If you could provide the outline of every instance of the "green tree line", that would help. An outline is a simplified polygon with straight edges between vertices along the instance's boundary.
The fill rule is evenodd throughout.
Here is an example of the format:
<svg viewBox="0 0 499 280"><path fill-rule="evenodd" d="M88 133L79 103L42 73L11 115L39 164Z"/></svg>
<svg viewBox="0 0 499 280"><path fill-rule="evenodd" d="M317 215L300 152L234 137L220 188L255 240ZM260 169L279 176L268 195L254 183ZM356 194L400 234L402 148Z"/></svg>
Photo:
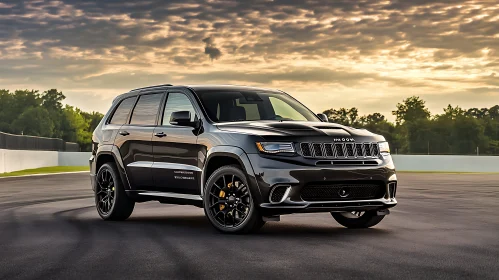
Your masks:
<svg viewBox="0 0 499 280"><path fill-rule="evenodd" d="M442 114L432 115L427 108L424 100L416 96L412 96L397 104L395 109L392 113L395 117L395 122L388 121L385 116L380 113L373 113L368 115L360 116L357 108L349 108L329 109L324 111L330 121L357 128L363 128L384 136L390 143L393 152L404 154L476 154L478 148L480 154L490 154L499 155L499 104L488 108L472 108L465 110L458 106L447 105ZM6 90L0 90L0 131L15 134L21 134L46 137L60 138L68 142L77 142L83 151L90 150L92 132L103 117L102 113L94 112L89 113L72 106L61 104L65 98L64 94L56 89L51 89L41 93L36 90L17 90L13 92Z"/></svg>
<svg viewBox="0 0 499 280"><path fill-rule="evenodd" d="M471 108L466 110L458 106L447 105L442 114L431 115L423 100L416 96L412 96L397 104L395 110L391 112L395 117L395 123L389 122L383 114L375 113L363 116L359 116L357 108L328 109L322 113L328 115L329 121L357 128L363 128L382 135L390 142L392 153L409 154L477 154L484 154L499 155L499 104L488 108Z"/></svg>
<svg viewBox="0 0 499 280"><path fill-rule="evenodd" d="M62 101L66 98L64 94L56 89L51 89L40 93L36 90L16 90L12 92L5 90L0 90L0 131L10 133L56 138L60 138L67 142L75 142L79 144L82 151L89 151L91 147L91 136L93 131L103 117L102 113L94 112L84 112L78 108L67 105L63 106Z"/></svg>

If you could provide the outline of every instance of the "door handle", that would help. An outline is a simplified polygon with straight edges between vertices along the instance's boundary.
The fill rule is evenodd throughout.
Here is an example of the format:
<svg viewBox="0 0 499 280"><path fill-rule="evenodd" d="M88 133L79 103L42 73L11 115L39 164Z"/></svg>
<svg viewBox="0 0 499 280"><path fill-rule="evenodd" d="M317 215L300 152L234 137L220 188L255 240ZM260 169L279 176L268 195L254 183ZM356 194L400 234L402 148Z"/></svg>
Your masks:
<svg viewBox="0 0 499 280"><path fill-rule="evenodd" d="M168 136L163 132L159 132L154 135L157 137L161 137L159 138L163 137Z"/></svg>
<svg viewBox="0 0 499 280"><path fill-rule="evenodd" d="M126 131L120 131L119 134L123 136L128 136L130 133Z"/></svg>

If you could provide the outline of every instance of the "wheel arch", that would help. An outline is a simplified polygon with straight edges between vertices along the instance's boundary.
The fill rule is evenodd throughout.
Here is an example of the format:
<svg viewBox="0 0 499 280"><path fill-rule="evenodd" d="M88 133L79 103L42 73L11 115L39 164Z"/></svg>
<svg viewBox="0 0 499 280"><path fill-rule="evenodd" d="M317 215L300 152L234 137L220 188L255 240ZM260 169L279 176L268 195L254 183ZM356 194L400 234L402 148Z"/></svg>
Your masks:
<svg viewBox="0 0 499 280"><path fill-rule="evenodd" d="M101 166L106 163L110 162L115 163L118 169L121 180L126 190L130 190L130 185L127 177L125 168L118 149L115 145L101 145L97 151L96 156L96 174Z"/></svg>
<svg viewBox="0 0 499 280"><path fill-rule="evenodd" d="M201 183L200 189L201 195L204 195L204 187L206 182L211 174L218 168L223 166L236 164L240 166L242 171L246 175L253 193L261 194L255 178L254 171L248 157L245 152L241 148L232 146L217 146L212 148L208 151L206 159L202 173Z"/></svg>

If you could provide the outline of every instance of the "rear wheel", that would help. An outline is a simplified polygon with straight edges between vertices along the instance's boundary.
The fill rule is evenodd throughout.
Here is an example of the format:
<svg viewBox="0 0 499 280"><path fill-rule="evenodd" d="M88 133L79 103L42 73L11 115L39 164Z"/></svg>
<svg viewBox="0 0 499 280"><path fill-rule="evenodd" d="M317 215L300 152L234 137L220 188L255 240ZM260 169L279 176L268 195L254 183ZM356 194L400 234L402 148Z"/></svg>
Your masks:
<svg viewBox="0 0 499 280"><path fill-rule="evenodd" d="M233 166L224 166L215 171L206 182L204 196L204 207L205 213L213 226L218 230L224 233L246 233L256 231L262 227L265 223L254 204L253 198L245 175L240 168Z"/></svg>
<svg viewBox="0 0 499 280"><path fill-rule="evenodd" d="M100 168L97 174L96 179L95 202L98 213L103 220L125 220L130 216L134 208L135 202L127 196L120 178L116 165L113 163L105 163Z"/></svg>
<svg viewBox="0 0 499 280"><path fill-rule="evenodd" d="M385 216L378 216L376 211L365 211L367 212L359 211L354 211L352 212L339 212L341 213L332 212L331 214L336 221L340 224L348 228L368 228L377 225Z"/></svg>

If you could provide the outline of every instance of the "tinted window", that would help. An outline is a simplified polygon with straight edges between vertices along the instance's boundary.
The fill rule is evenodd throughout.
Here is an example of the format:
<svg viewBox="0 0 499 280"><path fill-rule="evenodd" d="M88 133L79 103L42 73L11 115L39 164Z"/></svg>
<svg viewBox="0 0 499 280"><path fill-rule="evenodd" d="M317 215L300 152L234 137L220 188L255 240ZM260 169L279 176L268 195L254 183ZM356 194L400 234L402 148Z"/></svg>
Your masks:
<svg viewBox="0 0 499 280"><path fill-rule="evenodd" d="M273 97L269 97L269 99L271 103L274 110L275 115L279 118L284 119L290 119L295 120L304 121L308 120L306 118L287 103L280 99Z"/></svg>
<svg viewBox="0 0 499 280"><path fill-rule="evenodd" d="M109 123L113 124L117 124L121 125L126 123L129 113L135 102L136 98L132 97L133 98L128 98L123 100L118 106L118 107L114 113Z"/></svg>
<svg viewBox="0 0 499 280"><path fill-rule="evenodd" d="M195 116L196 114L193 106L189 98L185 94L179 93L169 93L164 112L163 117L163 124L170 124L171 113L179 111L187 111L191 112L191 121L195 121Z"/></svg>
<svg viewBox="0 0 499 280"><path fill-rule="evenodd" d="M246 116L245 120L259 120L261 119L259 111L259 107L258 104L254 103L244 103L244 99L242 98L238 98L240 99L236 99L236 106L244 108Z"/></svg>
<svg viewBox="0 0 499 280"><path fill-rule="evenodd" d="M157 115L163 94L149 94L140 96L136 106L133 111L131 119L130 124L137 125L155 125Z"/></svg>
<svg viewBox="0 0 499 280"><path fill-rule="evenodd" d="M218 122L227 122L260 120L303 121L320 121L310 110L288 95L280 92L261 92L243 91L235 92L224 90L197 90L196 92L199 97L211 120Z"/></svg>

